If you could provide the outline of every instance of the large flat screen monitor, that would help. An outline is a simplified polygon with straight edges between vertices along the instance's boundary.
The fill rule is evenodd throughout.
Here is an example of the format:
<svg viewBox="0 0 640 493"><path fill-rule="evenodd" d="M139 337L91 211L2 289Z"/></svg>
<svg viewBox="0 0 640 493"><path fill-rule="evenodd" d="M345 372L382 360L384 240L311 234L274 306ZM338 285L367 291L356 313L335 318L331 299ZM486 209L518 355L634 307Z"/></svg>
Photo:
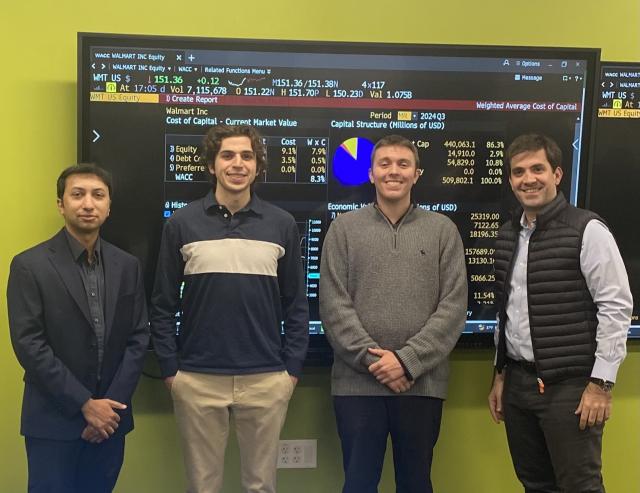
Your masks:
<svg viewBox="0 0 640 493"><path fill-rule="evenodd" d="M323 238L334 217L373 201L374 192L366 177L373 143L385 134L398 133L412 140L419 149L423 173L413 191L413 200L422 208L448 215L458 226L465 245L469 284L468 317L462 342L488 344L495 326L492 286L492 246L498 228L515 202L509 189L504 154L509 142L521 132L545 132L558 140L564 154L563 193L576 205L583 201L586 155L593 114L593 97L599 52L595 49L564 49L486 46L482 47L393 44L221 39L79 34L79 160L96 162L114 171L116 190L111 217L104 231L107 238L143 259L147 289L151 288L163 221L179 208L210 191L205 164L198 157L203 134L214 124L251 124L262 133L268 148L268 170L255 190L263 198L289 210L298 222L310 310L311 356L327 350L318 308L319 267Z"/></svg>
<svg viewBox="0 0 640 493"><path fill-rule="evenodd" d="M640 339L640 237L638 223L639 204L635 201L640 175L640 63L606 62L602 61L600 68L600 79L598 88L596 132L595 130L592 177L588 205L605 219L615 236L628 272L634 301L634 308L628 337Z"/></svg>

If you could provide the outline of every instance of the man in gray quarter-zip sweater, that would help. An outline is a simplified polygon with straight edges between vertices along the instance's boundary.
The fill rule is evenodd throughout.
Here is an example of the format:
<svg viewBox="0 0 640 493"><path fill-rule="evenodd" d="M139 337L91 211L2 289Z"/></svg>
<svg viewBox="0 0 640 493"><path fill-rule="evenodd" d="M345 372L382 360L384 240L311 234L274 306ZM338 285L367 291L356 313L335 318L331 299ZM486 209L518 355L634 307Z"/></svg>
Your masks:
<svg viewBox="0 0 640 493"><path fill-rule="evenodd" d="M457 227L445 216L418 208L411 203L410 192L420 175L416 147L401 136L388 136L378 142L374 148L369 176L376 189L376 203L340 216L333 221L325 239L322 255L320 286L320 312L326 334L335 354L332 372L332 390L338 430L342 445L345 480L343 493L377 493L388 435L392 438L397 493L432 492L430 469L433 451L439 432L443 401L446 397L448 374L448 358L464 326L467 306L467 285L463 246Z"/></svg>

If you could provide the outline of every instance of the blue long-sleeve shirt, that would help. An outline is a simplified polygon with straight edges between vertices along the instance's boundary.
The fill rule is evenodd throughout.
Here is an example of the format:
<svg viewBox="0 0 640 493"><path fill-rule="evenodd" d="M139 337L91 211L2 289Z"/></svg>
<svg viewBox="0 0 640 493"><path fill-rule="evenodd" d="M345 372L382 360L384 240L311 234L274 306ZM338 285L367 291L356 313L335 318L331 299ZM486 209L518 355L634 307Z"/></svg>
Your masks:
<svg viewBox="0 0 640 493"><path fill-rule="evenodd" d="M172 376L180 369L193 372L227 374L252 374L286 369L291 375L300 376L308 344L308 307L302 270L299 234L294 218L287 212L260 199L253 193L248 206L232 215L224 206L218 204L210 191L206 196L175 212L165 225L158 261L150 316L153 341L163 377ZM180 312L180 331L176 337L176 315ZM281 337L282 326L285 336Z"/></svg>

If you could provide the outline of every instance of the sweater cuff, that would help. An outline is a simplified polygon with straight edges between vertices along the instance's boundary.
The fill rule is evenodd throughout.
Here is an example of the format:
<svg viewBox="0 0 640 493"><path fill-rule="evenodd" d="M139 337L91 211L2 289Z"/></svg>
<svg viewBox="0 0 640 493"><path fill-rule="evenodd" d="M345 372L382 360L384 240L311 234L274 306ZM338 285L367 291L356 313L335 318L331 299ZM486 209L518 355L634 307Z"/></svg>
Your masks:
<svg viewBox="0 0 640 493"><path fill-rule="evenodd" d="M299 379L302 375L303 361L295 359L288 359L285 363L285 367L289 375L293 376Z"/></svg>
<svg viewBox="0 0 640 493"><path fill-rule="evenodd" d="M380 359L379 357L372 354L368 351L365 351L365 353L362 357L361 360L361 364L363 365L365 372L369 373L368 372L368 367L372 364L376 362Z"/></svg>
<svg viewBox="0 0 640 493"><path fill-rule="evenodd" d="M161 376L163 379L169 377L174 376L178 373L179 366L177 357L173 357L169 358L164 358L161 360L158 358L160 369Z"/></svg>
<svg viewBox="0 0 640 493"><path fill-rule="evenodd" d="M408 374L414 379L418 378L422 373L422 366L420 361L415 351L410 346L406 346L394 352L400 361L403 367Z"/></svg>
<svg viewBox="0 0 640 493"><path fill-rule="evenodd" d="M414 378L402 359L400 355L399 355L397 351L393 351L394 356L395 355L399 362L405 374L405 376L409 381L413 381L415 379Z"/></svg>

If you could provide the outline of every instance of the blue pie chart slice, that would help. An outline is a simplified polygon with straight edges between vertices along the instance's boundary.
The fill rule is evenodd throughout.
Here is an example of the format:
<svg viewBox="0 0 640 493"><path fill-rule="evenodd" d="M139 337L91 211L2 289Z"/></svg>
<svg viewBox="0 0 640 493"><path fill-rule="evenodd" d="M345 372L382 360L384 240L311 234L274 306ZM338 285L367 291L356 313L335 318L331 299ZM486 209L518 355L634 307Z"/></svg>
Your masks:
<svg viewBox="0 0 640 493"><path fill-rule="evenodd" d="M339 145L334 154L333 159L333 174L340 184L347 186L357 186L367 182L369 179L368 172L370 165L371 154L374 146L372 142L365 138L355 137L346 140Z"/></svg>

